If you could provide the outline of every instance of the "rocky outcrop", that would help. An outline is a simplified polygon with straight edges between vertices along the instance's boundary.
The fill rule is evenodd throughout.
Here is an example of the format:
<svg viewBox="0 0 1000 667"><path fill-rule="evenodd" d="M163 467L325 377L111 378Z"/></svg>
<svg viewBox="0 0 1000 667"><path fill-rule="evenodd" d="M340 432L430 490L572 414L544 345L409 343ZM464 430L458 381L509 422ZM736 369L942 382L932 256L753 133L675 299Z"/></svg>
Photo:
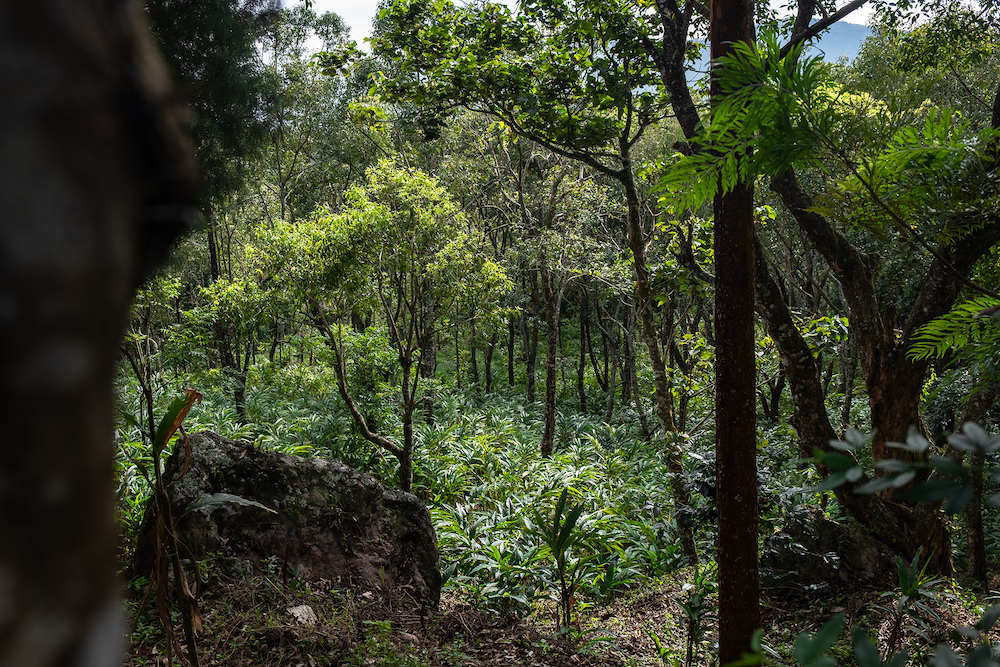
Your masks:
<svg viewBox="0 0 1000 667"><path fill-rule="evenodd" d="M799 506L781 531L766 538L761 561L762 577L766 585L811 590L842 586L857 587L867 585L891 589L895 584L894 557L884 545L862 527L839 523L828 518L821 508L813 506Z"/></svg>
<svg viewBox="0 0 1000 667"><path fill-rule="evenodd" d="M187 472L171 487L172 507L177 526L177 536L199 559L216 552L256 562L273 555L294 576L307 579L323 578L341 586L395 596L403 594L435 607L440 599L441 578L435 532L427 509L415 496L385 487L382 483L335 461L319 458L303 458L272 451L262 451L247 444L229 440L209 431L190 435L191 458ZM141 529L134 570L137 574L147 573L152 562L152 526L148 516ZM217 507L185 511L193 501L220 492L260 503L276 512L230 502ZM184 446L178 446L166 465L166 479L174 479L183 463Z"/></svg>

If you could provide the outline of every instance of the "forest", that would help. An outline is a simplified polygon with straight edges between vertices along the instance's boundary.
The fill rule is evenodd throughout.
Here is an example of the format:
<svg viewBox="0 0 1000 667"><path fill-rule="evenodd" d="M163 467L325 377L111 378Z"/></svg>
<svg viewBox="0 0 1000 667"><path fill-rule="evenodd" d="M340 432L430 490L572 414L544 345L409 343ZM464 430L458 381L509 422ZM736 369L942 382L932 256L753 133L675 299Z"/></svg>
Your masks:
<svg viewBox="0 0 1000 667"><path fill-rule="evenodd" d="M119 353L115 439L119 557L127 588L128 665L801 665L805 667L994 664L1000 541L998 473L1000 374L1000 8L990 0L873 0L872 35L853 61L830 62L806 46L865 3L800 0L783 5L729 0L522 0L514 7L487 1L382 0L367 46L353 43L339 15L262 0L145 0L146 19L186 104L200 173L199 222L139 290ZM255 451L337 460L421 501L433 521L443 585L440 604L430 611L288 572L280 555L251 564L222 553L190 559L170 528L168 456L191 456L188 435L207 430ZM155 568L137 571L143 548L144 516L157 521ZM231 496L209 501L263 511L259 498ZM288 612L306 607L313 621L299 623ZM695 69L708 53L712 72Z"/></svg>

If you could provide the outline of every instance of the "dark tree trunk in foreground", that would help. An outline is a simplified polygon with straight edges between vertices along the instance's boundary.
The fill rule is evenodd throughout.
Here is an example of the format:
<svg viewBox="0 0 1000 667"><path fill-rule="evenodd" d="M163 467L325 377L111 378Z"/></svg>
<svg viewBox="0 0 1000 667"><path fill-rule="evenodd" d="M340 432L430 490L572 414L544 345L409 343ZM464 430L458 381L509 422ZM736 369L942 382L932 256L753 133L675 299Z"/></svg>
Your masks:
<svg viewBox="0 0 1000 667"><path fill-rule="evenodd" d="M754 344L754 292L755 274L752 188L740 183L731 192L718 195L714 204L716 286L716 460L717 474L720 664L738 660L750 648L753 633L760 625L758 562L758 513L756 459L756 405L755 394L756 364ZM752 7L747 0L713 0L711 4L711 50L713 62L730 50L733 43L753 40ZM712 96L715 101L720 94L713 80Z"/></svg>
<svg viewBox="0 0 1000 667"><path fill-rule="evenodd" d="M70 665L121 666L121 608L116 580L113 461L113 381L119 341L124 330L134 289L197 209L193 156L181 130L167 74L155 53L138 5L121 1L0 3L0 199L0 399L8 416L0 446L0 665L39 667Z"/></svg>

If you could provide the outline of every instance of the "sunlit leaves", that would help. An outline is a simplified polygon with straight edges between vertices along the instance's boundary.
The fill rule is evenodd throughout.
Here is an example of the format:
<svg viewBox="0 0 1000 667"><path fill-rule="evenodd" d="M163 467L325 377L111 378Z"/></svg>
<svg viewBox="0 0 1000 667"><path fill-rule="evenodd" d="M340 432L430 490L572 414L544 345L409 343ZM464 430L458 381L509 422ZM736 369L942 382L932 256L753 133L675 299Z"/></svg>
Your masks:
<svg viewBox="0 0 1000 667"><path fill-rule="evenodd" d="M995 173L991 172L987 147L996 140L997 132L989 129L975 135L955 110L944 109L931 111L921 124L904 127L898 130L883 150L860 161L852 176L840 182L837 195L853 213L847 217L849 222L864 227L879 236L885 236L885 230L902 224L911 225L939 244L951 244L985 225L990 215L1000 208L1000 191Z"/></svg>
<svg viewBox="0 0 1000 667"><path fill-rule="evenodd" d="M379 15L385 33L373 42L375 52L398 67L401 74L381 79L380 90L392 99L409 102L423 108L427 120L439 123L454 107L463 107L500 117L520 134L577 153L610 146L612 141L633 138L647 125L663 116L668 100L655 91L658 75L643 51L639 36L649 28L630 4L612 0L580 0L576 2L525 2L516 16L503 4L487 3L458 7L449 2L431 3L424 0L397 0Z"/></svg>
<svg viewBox="0 0 1000 667"><path fill-rule="evenodd" d="M511 285L506 275L484 252L484 240L471 228L448 192L431 177L419 171L402 169L388 161L368 171L368 185L350 190L344 210L337 214L322 208L305 221L277 223L273 228L260 230L259 243L249 252L263 281L279 280L310 302L342 314L352 309L380 308L387 302L405 303L412 312L419 312L421 299L433 298L440 313L460 303L496 304Z"/></svg>

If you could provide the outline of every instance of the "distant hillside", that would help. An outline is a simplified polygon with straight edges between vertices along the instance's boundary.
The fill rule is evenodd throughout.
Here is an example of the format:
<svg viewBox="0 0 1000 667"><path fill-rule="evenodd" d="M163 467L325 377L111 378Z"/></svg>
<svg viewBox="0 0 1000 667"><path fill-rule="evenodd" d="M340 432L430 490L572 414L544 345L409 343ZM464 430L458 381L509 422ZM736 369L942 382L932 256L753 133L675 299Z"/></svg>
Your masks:
<svg viewBox="0 0 1000 667"><path fill-rule="evenodd" d="M825 60L835 62L842 56L846 56L849 61L854 59L858 55L861 45L872 33L871 29L864 25L842 22L838 22L822 35L818 42L814 42L810 54L816 49L823 54Z"/></svg>

